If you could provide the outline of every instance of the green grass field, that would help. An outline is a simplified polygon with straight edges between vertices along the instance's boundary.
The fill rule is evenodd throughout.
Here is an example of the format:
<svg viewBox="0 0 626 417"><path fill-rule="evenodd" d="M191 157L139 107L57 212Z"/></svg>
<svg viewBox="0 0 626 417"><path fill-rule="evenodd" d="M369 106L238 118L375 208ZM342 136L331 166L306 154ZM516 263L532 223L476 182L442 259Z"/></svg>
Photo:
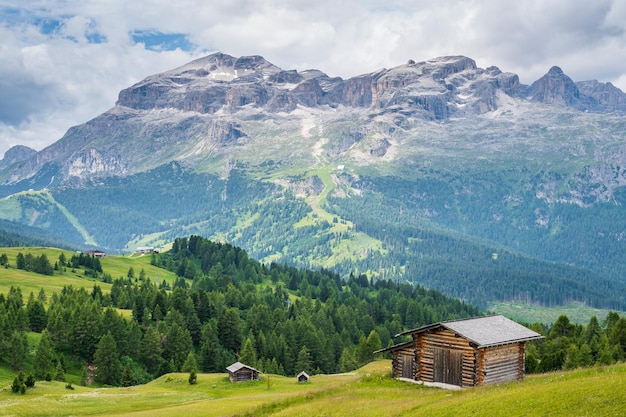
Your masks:
<svg viewBox="0 0 626 417"><path fill-rule="evenodd" d="M594 314L601 322L611 310L593 308L577 302L572 302L562 306L549 307L534 305L522 302L494 302L489 305L488 310L493 312L498 313L517 321L529 323L537 322L547 324L554 323L560 315L566 315L572 323L584 325L588 324L590 319ZM625 312L617 312L621 315Z"/></svg>
<svg viewBox="0 0 626 417"><path fill-rule="evenodd" d="M25 300L32 291L36 296L42 287L49 297L55 292L60 292L64 286L72 286L76 288L84 287L90 290L96 282L106 293L112 285L101 282L100 278L96 279L85 275L84 269L77 269L73 273L69 267L64 270L55 271L52 276L43 275L16 269L16 257L19 252L25 255L29 253L36 257L45 254L52 266L57 262L60 254L64 253L68 261L74 252L51 248L25 247L11 247L9 248L0 248L0 254L6 254L9 260L10 269L0 268L0 293L7 294L11 286L20 288ZM127 276L130 267L134 269L135 277L139 276L140 270L144 269L146 276L154 282L161 282L165 280L172 285L176 278L175 274L166 270L156 267L150 264L151 257L139 255L116 255L103 257L100 261L104 272L110 274L113 279Z"/></svg>
<svg viewBox="0 0 626 417"><path fill-rule="evenodd" d="M226 374L198 374L198 384L192 386L187 383L187 374L168 374L146 385L124 388L91 388L75 386L75 390L68 390L62 382L39 382L24 395L13 394L6 385L0 394L0 416L51 416L70 415L93 416L279 416L283 417L298 416L478 416L623 416L626 405L626 364L530 376L524 381L488 387L449 391L394 380L389 377L390 360L376 361L353 373L334 375L314 375L308 384L298 384L293 377L272 376L263 375L262 381L234 384L229 382Z"/></svg>

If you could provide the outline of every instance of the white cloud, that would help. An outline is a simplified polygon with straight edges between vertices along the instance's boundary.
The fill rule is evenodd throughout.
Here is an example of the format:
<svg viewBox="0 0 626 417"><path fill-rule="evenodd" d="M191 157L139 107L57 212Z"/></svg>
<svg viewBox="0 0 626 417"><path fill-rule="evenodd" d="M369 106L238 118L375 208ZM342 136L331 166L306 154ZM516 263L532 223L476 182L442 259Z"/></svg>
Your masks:
<svg viewBox="0 0 626 417"><path fill-rule="evenodd" d="M285 69L317 68L333 76L349 77L401 64L410 59L423 60L442 55L461 54L475 59L481 67L496 65L503 70L518 73L522 82L528 84L547 72L551 66L558 65L575 80L595 79L609 81L626 91L626 3L616 0L528 0L510 3L499 0L442 0L438 2L406 2L397 0L295 1L273 0L235 0L227 2L198 2L194 0L81 1L77 0L5 0L0 7L0 125L0 154L13 145L21 144L40 149L58 139L70 126L83 123L113 106L119 91L148 75L176 67L203 54L218 50L231 55L262 55L271 62ZM196 48L185 50L167 50L167 46L147 48L132 41L130 34L138 30L185 35Z"/></svg>

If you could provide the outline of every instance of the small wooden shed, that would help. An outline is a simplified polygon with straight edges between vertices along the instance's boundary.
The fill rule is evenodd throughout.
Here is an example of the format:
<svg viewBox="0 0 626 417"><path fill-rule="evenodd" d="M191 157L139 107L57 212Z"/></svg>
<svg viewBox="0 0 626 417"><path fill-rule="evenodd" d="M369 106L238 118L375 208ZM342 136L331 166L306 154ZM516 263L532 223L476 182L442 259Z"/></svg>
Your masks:
<svg viewBox="0 0 626 417"><path fill-rule="evenodd" d="M500 315L483 317L436 323L401 333L395 336L411 335L412 340L377 351L377 353L390 351L392 355L392 373L394 377L432 383L440 383L461 386L480 386L525 378L525 345L527 341L543 338L540 334Z"/></svg>
<svg viewBox="0 0 626 417"><path fill-rule="evenodd" d="M306 372L302 371L297 375L297 379L298 383L305 383L309 382L310 377L309 376Z"/></svg>
<svg viewBox="0 0 626 417"><path fill-rule="evenodd" d="M254 380L259 380L259 371L256 369L240 362L237 362L226 368L229 373L229 378L231 382L240 382Z"/></svg>

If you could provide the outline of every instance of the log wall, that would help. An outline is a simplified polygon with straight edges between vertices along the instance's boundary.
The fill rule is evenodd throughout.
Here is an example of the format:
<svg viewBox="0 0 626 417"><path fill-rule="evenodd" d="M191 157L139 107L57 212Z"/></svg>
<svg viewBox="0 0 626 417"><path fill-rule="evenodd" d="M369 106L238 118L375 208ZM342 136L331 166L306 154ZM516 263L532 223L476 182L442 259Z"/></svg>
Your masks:
<svg viewBox="0 0 626 417"><path fill-rule="evenodd" d="M410 366L412 370L410 378L413 379L415 378L416 366L416 349L412 346L408 346L393 351L392 360L392 376L396 378L405 377L407 376L403 374L403 370L406 365L404 361L411 357L411 362Z"/></svg>
<svg viewBox="0 0 626 417"><path fill-rule="evenodd" d="M412 333L414 346L404 346L392 351L392 376L397 377L406 377L410 373L412 379L427 382L441 382L464 386L479 386L524 379L525 375L525 342L512 343L484 348L479 348L467 339L446 328L441 327L421 332ZM410 372L407 363L409 359L412 363Z"/></svg>
<svg viewBox="0 0 626 417"><path fill-rule="evenodd" d="M230 381L233 382L240 382L254 380L258 380L258 373L250 369L243 368L233 373L229 373Z"/></svg>
<svg viewBox="0 0 626 417"><path fill-rule="evenodd" d="M475 349L470 344L468 340L458 336L450 330L443 329L424 333L414 334L414 338L417 352L417 368L416 379L428 382L440 382L435 380L435 373L434 369L435 361L435 349L447 349L461 352L462 357L461 361L462 365L461 386L475 386Z"/></svg>
<svg viewBox="0 0 626 417"><path fill-rule="evenodd" d="M524 375L524 343L516 343L482 349L484 352L484 365L482 368L483 380L481 385L486 385L523 379Z"/></svg>

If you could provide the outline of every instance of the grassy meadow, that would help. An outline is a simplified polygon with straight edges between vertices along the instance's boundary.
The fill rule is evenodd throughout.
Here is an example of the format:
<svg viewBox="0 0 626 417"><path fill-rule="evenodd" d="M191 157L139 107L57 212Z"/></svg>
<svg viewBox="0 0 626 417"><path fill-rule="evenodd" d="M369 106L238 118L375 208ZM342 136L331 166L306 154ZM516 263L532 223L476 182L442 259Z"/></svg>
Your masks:
<svg viewBox="0 0 626 417"><path fill-rule="evenodd" d="M313 375L309 383L298 384L295 378L264 374L261 381L234 384L229 382L226 374L198 374L197 385L188 385L187 374L179 373L165 375L145 385L126 388L93 388L74 386L75 390L67 390L63 382L39 382L24 395L13 394L6 385L0 393L0 416L53 416L70 415L93 416L277 416L281 417L310 416L414 416L542 416L623 416L626 405L626 364L530 376L524 381L487 387L450 391L394 380L389 377L390 360L378 360L352 373L333 375Z"/></svg>
<svg viewBox="0 0 626 417"><path fill-rule="evenodd" d="M86 277L84 269L76 269L73 273L71 267L67 267L63 270L55 270L52 276L43 275L16 269L16 258L18 253L25 255L29 253L36 257L45 254L52 266L63 252L68 262L74 252L52 248L26 247L11 247L9 248L0 248L0 254L6 254L9 260L9 269L0 268L0 293L7 294L11 286L20 288L25 298L32 292L36 295L42 287L48 296L55 292L60 292L64 286L72 286L76 288L84 287L90 290L96 282L101 288L104 293L109 291L111 284L103 283L100 278ZM175 274L166 270L150 265L151 255L133 255L108 255L100 260L104 272L111 275L113 279L127 276L129 268L133 268L136 278L143 268L146 276L154 282L158 279L158 283L165 279L172 285L176 278Z"/></svg>
<svg viewBox="0 0 626 417"><path fill-rule="evenodd" d="M488 310L505 316L512 319L520 322L531 323L537 322L547 324L553 323L562 315L566 315L571 322L577 324L588 325L590 318L595 315L601 322L611 310L594 308L579 302L571 302L562 306L547 307L519 301L517 302L496 302L492 303L488 306ZM618 311L620 315L626 314Z"/></svg>
<svg viewBox="0 0 626 417"><path fill-rule="evenodd" d="M295 378L275 375L262 375L262 381L231 384L225 374L198 374L196 385L188 385L188 373L167 374L145 385L123 388L78 385L80 370L69 365L65 378L73 384L73 390L67 389L65 382L39 381L23 395L12 394L10 385L17 372L0 366L0 416L247 416L252 417L275 416L282 417L311 416L405 417L434 416L551 416L624 416L626 408L626 364L528 376L525 381L488 387L449 391L395 380L389 377L391 367L390 360L377 360L352 373L332 375L314 375L308 384L298 384ZM83 269L58 271L51 276L16 270L15 261L18 252L38 256L44 253L53 265L63 251L56 249L30 248L0 248L9 257L10 269L0 268L0 293L7 293L11 286L21 287L25 299L31 291L36 295L42 287L48 296L68 285L90 289L96 282L106 292L111 285L84 275ZM101 261L104 271L114 278L125 277L132 266L137 277L142 268L150 279L174 282L175 274L150 265L150 255L105 256ZM518 318L525 321L553 322L559 315ZM30 332L28 336L29 348L33 353L41 335ZM573 314L569 311L559 310L560 314ZM68 260L73 253L65 251Z"/></svg>

